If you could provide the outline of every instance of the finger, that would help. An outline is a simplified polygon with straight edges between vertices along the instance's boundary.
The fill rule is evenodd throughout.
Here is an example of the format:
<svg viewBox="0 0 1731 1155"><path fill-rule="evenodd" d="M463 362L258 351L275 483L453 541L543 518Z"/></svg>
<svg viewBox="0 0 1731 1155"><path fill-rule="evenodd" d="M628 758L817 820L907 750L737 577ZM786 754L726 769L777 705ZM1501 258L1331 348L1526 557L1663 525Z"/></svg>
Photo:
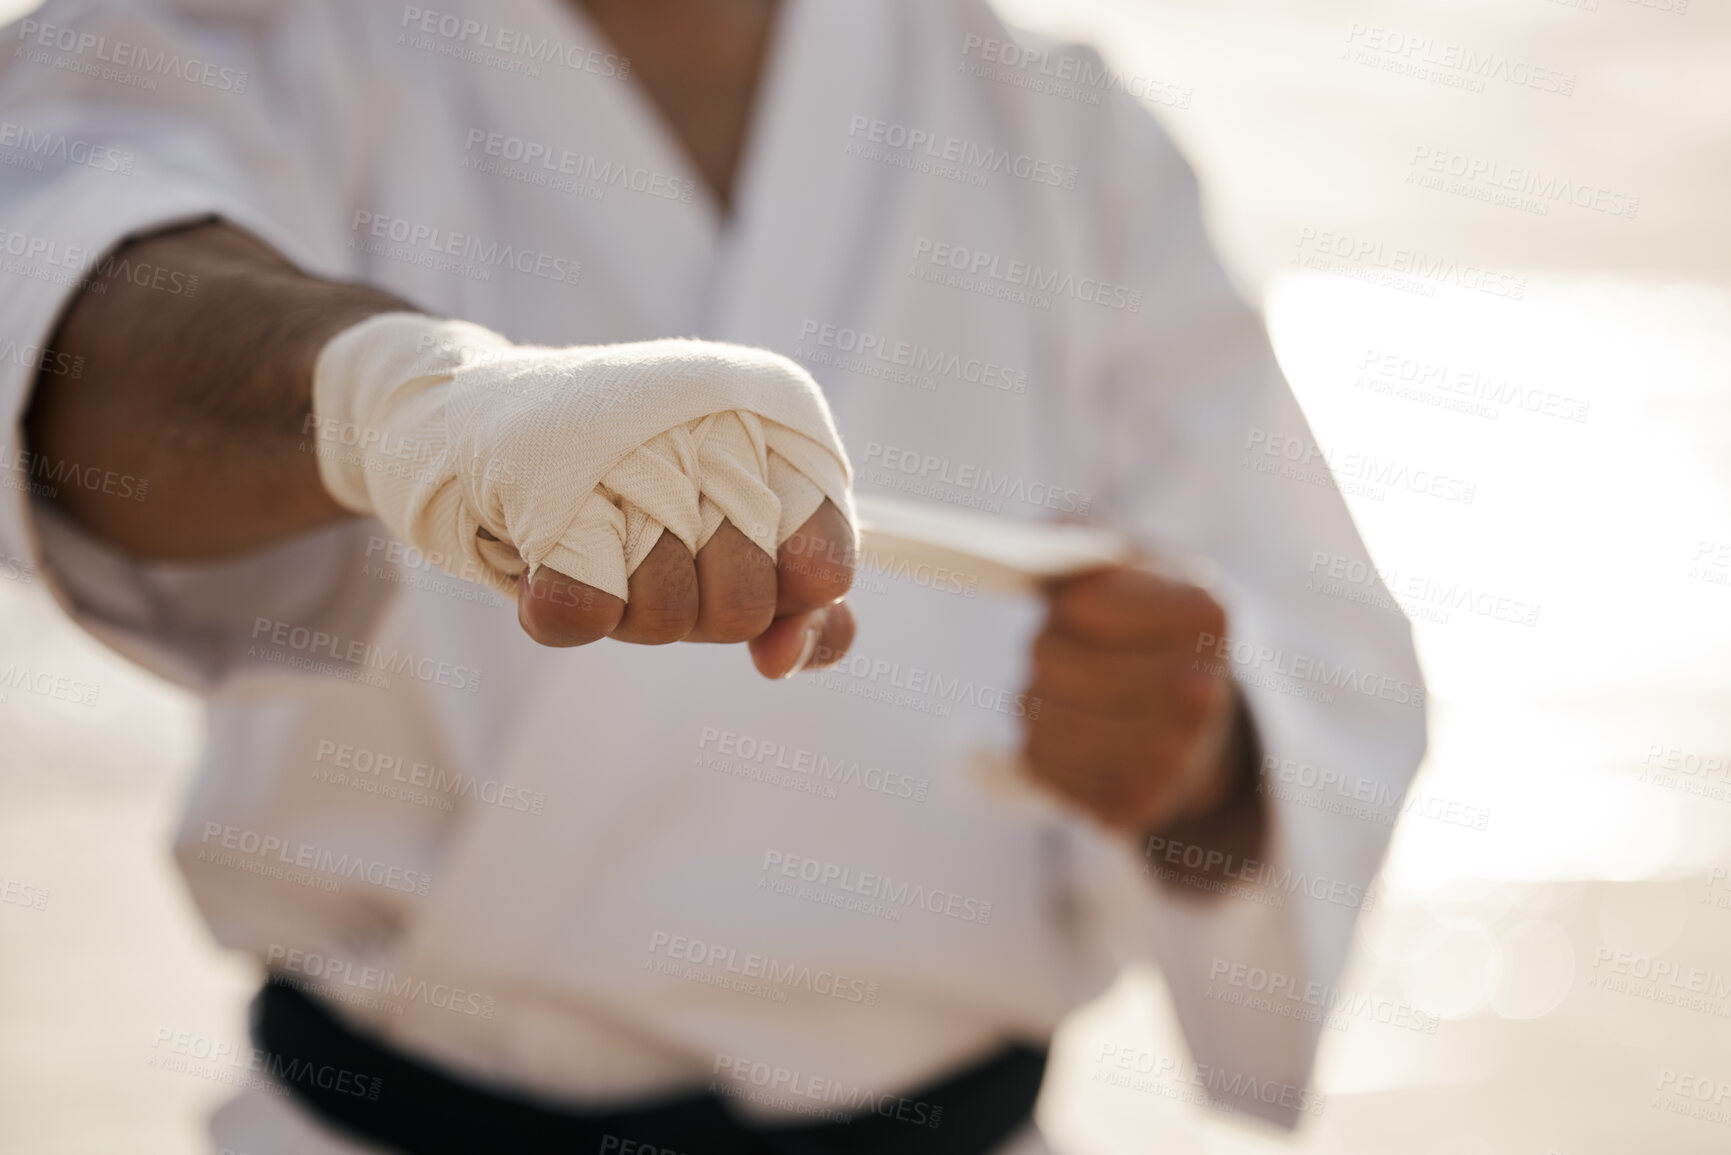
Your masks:
<svg viewBox="0 0 1731 1155"><path fill-rule="evenodd" d="M1168 718L1179 723L1193 722L1225 707L1230 696L1230 682L1202 670L1191 655L1179 648L1162 652L1107 649L1078 640L1074 635L1048 628L1037 635L1032 650L1033 692L1043 699L1061 702L1085 713L1103 718L1118 717Z"/></svg>
<svg viewBox="0 0 1731 1155"><path fill-rule="evenodd" d="M777 618L768 630L749 643L754 663L761 674L772 679L787 678L805 670L832 665L844 656L854 637L855 623L850 609L843 603L802 614Z"/></svg>
<svg viewBox="0 0 1731 1155"><path fill-rule="evenodd" d="M1053 775L1076 779L1116 776L1120 771L1144 777L1155 767L1167 728L1145 721L1129 719L1103 719L1058 702L1043 701L1039 719L1026 728L1026 746L1029 757Z"/></svg>
<svg viewBox="0 0 1731 1155"><path fill-rule="evenodd" d="M778 592L776 611L777 617L804 613L838 602L847 592L852 583L857 560L854 534L846 519L830 500L826 499L816 512L782 544L778 553Z"/></svg>
<svg viewBox="0 0 1731 1155"><path fill-rule="evenodd" d="M1158 702L1161 683L1174 673L1173 655L1131 650L1106 649L1078 639L1075 635L1048 627L1036 635L1031 654L1032 674L1041 695L1099 714L1108 716L1148 709L1150 702Z"/></svg>
<svg viewBox="0 0 1731 1155"><path fill-rule="evenodd" d="M1024 757L1030 776L1059 799L1088 814L1104 825L1117 826L1124 809L1121 784L1112 776L1086 776L1064 772L1044 763L1028 752Z"/></svg>
<svg viewBox="0 0 1731 1155"><path fill-rule="evenodd" d="M829 668L840 662L846 655L855 637L856 623L850 607L844 602L824 608L824 628L815 651L803 668L809 670Z"/></svg>
<svg viewBox="0 0 1731 1155"><path fill-rule="evenodd" d="M542 565L532 579L518 581L518 617L521 626L531 638L542 645L561 647L584 645L609 635L618 626L626 604L615 596Z"/></svg>
<svg viewBox="0 0 1731 1155"><path fill-rule="evenodd" d="M1049 592L1051 626L1102 647L1126 649L1170 647L1202 652L1226 636L1227 623L1224 609L1202 587L1174 580L1142 568L1119 566L1091 572L1057 584Z"/></svg>
<svg viewBox="0 0 1731 1155"><path fill-rule="evenodd" d="M621 619L611 635L615 639L636 644L657 645L679 641L690 633L697 619L699 608L699 588L695 565L690 553L679 539L664 530L650 553L628 580L628 597Z"/></svg>
<svg viewBox="0 0 1731 1155"><path fill-rule="evenodd" d="M699 590L699 608L696 624L685 640L695 642L741 642L760 635L774 619L777 597L777 572L771 557L728 521L724 521L708 543L698 552L695 563Z"/></svg>
<svg viewBox="0 0 1731 1155"><path fill-rule="evenodd" d="M1183 731L1122 720L1102 720L1057 702L1045 702L1039 722L1028 729L1025 753L1031 772L1062 795L1113 826L1135 827L1155 821L1181 804L1179 785L1190 751Z"/></svg>

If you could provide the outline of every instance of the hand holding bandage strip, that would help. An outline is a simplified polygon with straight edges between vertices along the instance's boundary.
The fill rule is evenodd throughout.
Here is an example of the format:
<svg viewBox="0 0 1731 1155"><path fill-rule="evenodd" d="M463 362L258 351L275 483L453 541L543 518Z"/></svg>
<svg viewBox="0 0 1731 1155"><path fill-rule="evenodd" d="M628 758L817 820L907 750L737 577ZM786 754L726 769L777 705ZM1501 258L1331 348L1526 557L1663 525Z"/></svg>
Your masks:
<svg viewBox="0 0 1731 1155"><path fill-rule="evenodd" d="M518 346L479 325L392 312L363 321L332 338L317 358L313 404L318 425L354 450L322 453L320 475L333 498L350 510L376 515L403 540L450 567L463 562L507 594L543 565L626 601L629 578L667 530L695 555L727 520L770 557L828 498L853 527L850 466L818 385L792 361L768 351L688 339L562 349Z"/></svg>

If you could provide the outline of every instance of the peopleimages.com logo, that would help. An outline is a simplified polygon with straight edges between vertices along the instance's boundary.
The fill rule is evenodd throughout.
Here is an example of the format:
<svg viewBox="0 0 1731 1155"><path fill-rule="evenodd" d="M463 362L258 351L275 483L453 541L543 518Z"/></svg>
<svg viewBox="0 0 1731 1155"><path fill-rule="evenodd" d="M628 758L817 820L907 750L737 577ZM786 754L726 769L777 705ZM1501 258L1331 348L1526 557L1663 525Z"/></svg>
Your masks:
<svg viewBox="0 0 1731 1155"><path fill-rule="evenodd" d="M24 45L13 53L37 63L53 63L66 70L122 83L148 91L156 89L155 77L178 79L191 84L239 94L246 93L250 77L246 70L222 66L174 51L105 37L73 28L26 19L19 24L17 39ZM55 60L43 51L49 49L70 55Z"/></svg>

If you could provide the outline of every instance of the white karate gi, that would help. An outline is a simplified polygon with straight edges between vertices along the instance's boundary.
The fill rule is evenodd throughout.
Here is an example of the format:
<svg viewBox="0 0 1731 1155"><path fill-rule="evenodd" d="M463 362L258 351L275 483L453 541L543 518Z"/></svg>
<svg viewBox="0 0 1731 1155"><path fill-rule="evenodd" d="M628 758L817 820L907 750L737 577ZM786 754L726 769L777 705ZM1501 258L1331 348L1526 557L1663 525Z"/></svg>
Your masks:
<svg viewBox="0 0 1731 1155"><path fill-rule="evenodd" d="M1166 556L1207 563L1246 662L1236 663L1268 755L1399 796L1423 751L1422 690L1404 619L1304 588L1334 558L1364 555L1339 494L1325 483L1267 473L1269 439L1310 437L1254 315L1236 296L1204 236L1192 174L1143 106L1120 90L1085 87L1100 58L1085 47L1046 45L1059 93L1030 90L1031 71L984 59L1010 35L980 0L786 0L759 99L732 220L723 221L645 97L574 5L556 0L437 0L437 8L341 0L51 3L11 34L0 82L0 146L42 163L0 165L0 336L26 351L45 344L76 280L127 234L214 213L253 231L313 274L369 281L527 343L599 343L685 334L763 346L801 359L825 387L865 490L980 505L1014 518L1077 514L1134 532ZM1181 902L1153 883L1134 850L1070 815L993 798L967 770L972 753L1016 748L1028 646L1040 607L956 591L944 576L861 573L856 656L843 671L766 683L737 646L537 648L490 594L392 557L376 522L353 522L229 565L132 565L28 502L16 423L34 379L34 352L0 360L12 485L0 510L0 548L40 560L78 621L122 652L209 695L209 746L177 840L184 876L219 941L309 976L304 950L357 968L328 987L354 1022L460 1071L589 1104L710 1082L722 1055L886 1092L921 1085L1013 1038L1040 1040L1136 956L1162 966L1195 1058L1256 1087L1305 1083L1319 1028L1203 997L1217 959L1257 965L1309 982L1335 983L1387 832L1375 824L1276 799L1272 862L1284 902ZM241 1104L218 1129L240 1151L307 1150L265 1123L283 1104ZM380 1008L362 966L395 975L398 1014ZM675 937L715 965L665 975ZM1252 1090L1237 1106L1290 1120L1293 1106ZM743 974L761 989L733 990L699 980ZM126 269L170 293L173 271Z"/></svg>

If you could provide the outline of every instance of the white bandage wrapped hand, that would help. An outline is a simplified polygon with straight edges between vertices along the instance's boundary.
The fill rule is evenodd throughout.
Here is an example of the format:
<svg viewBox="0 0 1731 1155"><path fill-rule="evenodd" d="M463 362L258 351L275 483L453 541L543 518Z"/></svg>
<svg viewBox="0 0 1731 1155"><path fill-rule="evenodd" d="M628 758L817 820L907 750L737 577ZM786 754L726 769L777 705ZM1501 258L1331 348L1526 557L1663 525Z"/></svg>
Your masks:
<svg viewBox="0 0 1731 1155"><path fill-rule="evenodd" d="M853 527L850 465L819 387L796 363L764 350L693 340L556 348L518 346L482 326L403 312L371 317L338 334L322 349L314 373L314 418L321 435L320 472L325 487L342 506L376 516L397 535L445 568L512 594L519 576L545 567L626 600L629 579L666 530L695 555L727 520L770 557L828 498Z"/></svg>

